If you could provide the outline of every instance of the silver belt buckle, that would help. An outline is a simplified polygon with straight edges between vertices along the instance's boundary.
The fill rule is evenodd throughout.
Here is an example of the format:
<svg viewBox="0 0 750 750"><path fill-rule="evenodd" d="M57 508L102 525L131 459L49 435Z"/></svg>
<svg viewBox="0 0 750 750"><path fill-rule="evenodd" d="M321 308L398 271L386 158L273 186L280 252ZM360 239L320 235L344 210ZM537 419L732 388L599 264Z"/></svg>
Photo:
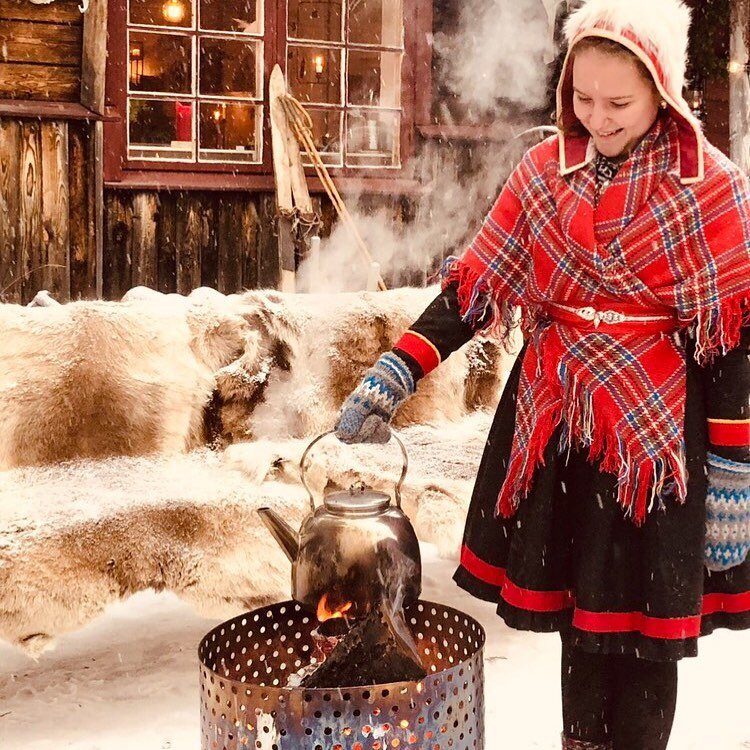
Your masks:
<svg viewBox="0 0 750 750"><path fill-rule="evenodd" d="M592 322L596 329L602 322L609 324L621 323L627 320L627 316L619 312L611 310L598 310L592 307L583 307L579 308L575 308L574 312L585 321Z"/></svg>

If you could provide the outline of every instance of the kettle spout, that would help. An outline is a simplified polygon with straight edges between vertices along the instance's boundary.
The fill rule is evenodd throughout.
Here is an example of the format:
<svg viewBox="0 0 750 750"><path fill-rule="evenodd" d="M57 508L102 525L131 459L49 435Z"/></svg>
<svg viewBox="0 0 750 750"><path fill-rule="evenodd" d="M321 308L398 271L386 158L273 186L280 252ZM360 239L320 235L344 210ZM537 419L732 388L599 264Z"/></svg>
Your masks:
<svg viewBox="0 0 750 750"><path fill-rule="evenodd" d="M297 535L293 530L281 517L277 512L267 507L263 507L256 509L262 521L270 531L272 535L292 563L296 561L299 551L299 544L297 539Z"/></svg>

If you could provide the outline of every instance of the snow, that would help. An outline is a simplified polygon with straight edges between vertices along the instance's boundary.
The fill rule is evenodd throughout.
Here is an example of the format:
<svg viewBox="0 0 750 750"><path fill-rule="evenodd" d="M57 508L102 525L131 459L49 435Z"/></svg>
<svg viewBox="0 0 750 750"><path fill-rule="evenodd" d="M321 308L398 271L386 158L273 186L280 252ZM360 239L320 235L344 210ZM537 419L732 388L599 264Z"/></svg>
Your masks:
<svg viewBox="0 0 750 750"><path fill-rule="evenodd" d="M218 620L203 618L173 594L144 592L110 606L102 616L80 630L60 638L57 648L34 661L8 645L0 642L0 749L8 750L195 750L199 748L198 641ZM550 750L560 747L559 648L558 636L515 632L504 627L488 604L474 600L449 582L455 562L439 558L433 546L424 544L424 597L457 607L477 618L487 628L486 667L487 738L487 750L503 747L512 750ZM748 634L719 631L700 642L701 657L682 661L680 669L680 696L670 750L739 750L750 748L750 724L747 713Z"/></svg>

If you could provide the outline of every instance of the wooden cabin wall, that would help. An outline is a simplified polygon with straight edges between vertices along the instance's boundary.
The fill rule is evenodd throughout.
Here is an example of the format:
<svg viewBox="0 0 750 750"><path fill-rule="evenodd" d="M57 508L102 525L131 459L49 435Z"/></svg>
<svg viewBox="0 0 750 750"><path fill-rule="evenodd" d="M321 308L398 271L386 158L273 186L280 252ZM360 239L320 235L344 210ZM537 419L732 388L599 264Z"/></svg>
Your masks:
<svg viewBox="0 0 750 750"><path fill-rule="evenodd" d="M29 0L0 0L0 99L48 100L80 102L83 25L83 17L78 8L78 0L57 0L47 5L32 4Z"/></svg>
<svg viewBox="0 0 750 750"><path fill-rule="evenodd" d="M280 280L280 264L275 226L276 205L274 193L178 191L134 191L113 189L105 192L103 271L103 295L105 299L118 300L129 289L142 285L167 293L189 294L196 287L207 286L228 294L255 288L277 288ZM385 211L397 226L414 218L410 200L391 195L364 195L346 202L350 208L369 212ZM313 196L313 206L321 216L320 236L326 237L330 235L337 218L332 205L326 196Z"/></svg>
<svg viewBox="0 0 750 750"><path fill-rule="evenodd" d="M94 239L94 191L92 167L94 160L89 125L82 122L66 122L0 118L0 301L26 303L41 289L47 289L58 300L96 297L96 255Z"/></svg>
<svg viewBox="0 0 750 750"><path fill-rule="evenodd" d="M227 294L247 289L277 287L280 277L280 265L275 227L275 196L271 193L188 191L140 191L110 190L105 192L103 271L103 295L105 299L117 300L129 289L136 286L146 286L165 293L189 294L196 287L209 286ZM330 205L325 208L317 198L316 205L323 215L323 232L329 234L332 222Z"/></svg>

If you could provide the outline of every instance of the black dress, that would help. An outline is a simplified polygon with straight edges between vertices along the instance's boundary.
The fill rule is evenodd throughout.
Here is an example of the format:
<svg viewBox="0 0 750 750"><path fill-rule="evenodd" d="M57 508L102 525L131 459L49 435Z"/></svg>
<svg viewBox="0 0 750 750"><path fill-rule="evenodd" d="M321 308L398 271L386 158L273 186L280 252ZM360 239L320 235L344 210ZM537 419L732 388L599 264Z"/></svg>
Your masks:
<svg viewBox="0 0 750 750"><path fill-rule="evenodd" d="M706 371L694 362L688 341L685 427L688 482L687 500L683 506L668 501L664 511L653 510L641 528L625 517L616 500L616 477L589 464L584 451L559 452L556 439L550 441L529 495L521 502L513 519L495 518L494 510L510 453L515 421L515 402L523 353L519 357L509 377L486 443L467 518L460 565L453 578L459 586L479 598L497 603L499 616L512 628L541 632L569 630L580 647L590 652L635 654L651 660L673 660L697 654L697 637L720 627L737 629L750 628L750 561L723 573L708 573L703 562L705 519L707 431L704 386Z"/></svg>
<svg viewBox="0 0 750 750"><path fill-rule="evenodd" d="M532 488L511 519L497 518L494 511L509 459L514 432L516 396L525 349L520 352L505 387L485 447L467 516L460 565L453 578L459 586L478 598L497 603L497 612L510 627L538 632L565 631L582 649L598 653L633 654L651 660L674 660L697 654L697 638L719 628L750 629L750 561L722 573L709 573L704 566L706 475L708 385L726 401L727 382L731 379L737 399L746 404L750 378L750 332L744 330L743 345L713 368L703 368L694 361L692 340L683 333L686 362L685 438L688 479L687 501L681 505L667 499L664 510L653 510L640 528L627 518L616 501L616 477L589 463L585 449L560 452L556 435L548 443L543 464L537 468ZM410 329L431 342L443 359L472 337L474 330L461 319L455 286L447 286ZM396 348L418 379L422 374L419 363L407 353ZM718 389L712 379L714 372L724 372L724 384ZM740 455L726 457L744 460Z"/></svg>

